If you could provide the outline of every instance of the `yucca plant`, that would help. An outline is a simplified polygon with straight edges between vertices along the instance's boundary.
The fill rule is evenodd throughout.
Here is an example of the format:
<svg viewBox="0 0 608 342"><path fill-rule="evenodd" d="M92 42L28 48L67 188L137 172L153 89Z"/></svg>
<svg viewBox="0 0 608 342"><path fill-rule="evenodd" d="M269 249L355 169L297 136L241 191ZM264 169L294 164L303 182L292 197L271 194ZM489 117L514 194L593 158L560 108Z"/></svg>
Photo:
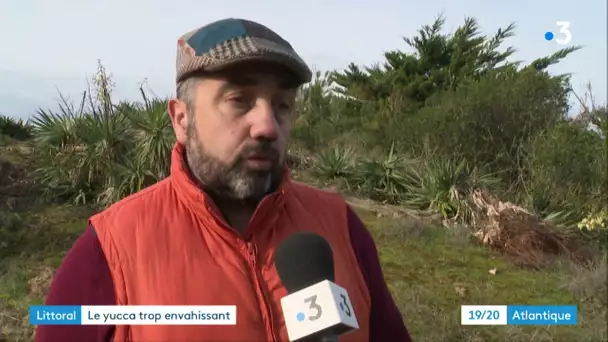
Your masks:
<svg viewBox="0 0 608 342"><path fill-rule="evenodd" d="M579 223L577 219L578 215L576 215L574 211L565 208L560 211L554 211L547 214L542 217L543 220L565 230L572 230Z"/></svg>
<svg viewBox="0 0 608 342"><path fill-rule="evenodd" d="M347 181L352 176L354 159L354 151L349 147L335 146L325 150L319 154L315 168L315 173L319 176L326 180L342 179Z"/></svg>
<svg viewBox="0 0 608 342"><path fill-rule="evenodd" d="M39 155L38 166L35 173L41 185L56 195L70 195L76 202L83 203L95 197L96 189L100 188L107 180L115 177L114 166L129 159L135 145L131 126L126 118L120 115L106 116L97 116L86 114L75 116L63 116L49 112L41 112L34 120L37 133L35 143Z"/></svg>
<svg viewBox="0 0 608 342"><path fill-rule="evenodd" d="M69 146L76 146L79 142L79 135L78 131L84 117L80 114L74 115L73 113L65 112L56 113L48 110L39 109L32 119L32 122L35 140L35 144L39 147L44 147L47 149L60 149Z"/></svg>
<svg viewBox="0 0 608 342"><path fill-rule="evenodd" d="M170 117L167 111L168 100L155 99L149 100L141 87L140 89L144 103L143 106L127 106L117 107L117 112L121 113L127 117L130 121L131 125L136 132L137 147L135 153L137 159L140 165L146 165L149 169L149 173L153 175L156 180L160 180L168 176L170 166L171 152L173 146L175 142L175 137L171 125Z"/></svg>
<svg viewBox="0 0 608 342"><path fill-rule="evenodd" d="M36 147L46 149L57 149L80 144L79 137L83 135L79 131L82 127L85 117L84 112L84 108L87 98L90 93L85 91L83 94L78 110L59 92L60 100L58 104L58 111L54 112L49 110L39 109L31 120L30 119Z"/></svg>
<svg viewBox="0 0 608 342"><path fill-rule="evenodd" d="M417 209L436 211L440 212L445 218L466 217L472 214L468 196L476 189L492 189L500 182L499 178L491 174L482 173L479 169L469 167L465 159L453 158L455 159L430 159L422 163L415 171L415 181L408 187L406 204Z"/></svg>
<svg viewBox="0 0 608 342"><path fill-rule="evenodd" d="M78 166L81 162L81 156L85 148L81 139L85 117L79 112L74 112L71 107L60 105L58 113L48 110L39 109L31 121L33 126L34 138L34 150L36 154L35 162L37 166L34 172L36 183L43 189L43 194L53 198L78 198L78 202L86 201L86 194L90 192L90 184L86 181L87 177Z"/></svg>
<svg viewBox="0 0 608 342"><path fill-rule="evenodd" d="M83 171L79 164L81 163L80 153L63 149L50 148L44 149L36 147L36 157L35 161L37 166L33 174L38 185L41 189L43 194L52 199L72 199L80 203L85 202L88 197L87 194L91 193L91 183L87 181L87 175ZM76 200L77 196L80 199Z"/></svg>
<svg viewBox="0 0 608 342"><path fill-rule="evenodd" d="M93 201L104 184L115 177L114 166L128 158L135 145L131 125L123 115L113 115L108 110L107 104L96 101L90 90L83 94L82 102L77 110L61 96L58 112L39 110L32 121L35 134L35 150L38 155L35 174L38 183L50 197L68 197L78 204ZM110 94L107 90L97 89L97 93ZM89 107L84 106L88 99ZM106 96L104 101L110 101Z"/></svg>
<svg viewBox="0 0 608 342"><path fill-rule="evenodd" d="M35 174L39 183L51 197L71 198L75 203L96 203L106 206L167 176L169 171L171 149L175 141L167 109L167 101L159 99L149 100L140 86L143 103L128 102L112 103L111 95L113 83L101 64L93 82L98 89L85 91L78 111L62 97L58 112L39 110L33 121L38 165Z"/></svg>
<svg viewBox="0 0 608 342"><path fill-rule="evenodd" d="M413 180L411 172L412 161L406 157L397 155L393 144L389 152L384 158L371 160L361 159L356 163L356 182L360 191L371 198L380 201L393 204L400 202L404 197L406 191Z"/></svg>
<svg viewBox="0 0 608 342"><path fill-rule="evenodd" d="M124 160L120 163L115 164L113 171L115 177L108 179L96 198L96 202L106 207L129 195L142 190L156 181L156 177L152 172L150 166L146 164L139 158Z"/></svg>

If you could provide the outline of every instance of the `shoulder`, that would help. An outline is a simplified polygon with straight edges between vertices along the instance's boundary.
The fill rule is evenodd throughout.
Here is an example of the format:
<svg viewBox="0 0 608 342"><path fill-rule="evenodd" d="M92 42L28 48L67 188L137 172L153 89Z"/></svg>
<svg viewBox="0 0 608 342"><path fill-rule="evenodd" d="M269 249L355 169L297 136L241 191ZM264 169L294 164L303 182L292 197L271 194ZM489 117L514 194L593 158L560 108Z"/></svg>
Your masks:
<svg viewBox="0 0 608 342"><path fill-rule="evenodd" d="M362 265L367 266L366 260L369 259L369 256L377 254L377 250L374 239L365 224L351 206L347 205L347 216L349 232L351 243L359 261Z"/></svg>
<svg viewBox="0 0 608 342"><path fill-rule="evenodd" d="M129 196L115 203L106 209L92 216L89 221L94 228L102 245L106 249L108 243L114 244L119 236L124 240L131 240L137 237L143 228L157 227L158 219L168 219L166 214L172 203L177 201L174 197L171 183L169 177L143 190Z"/></svg>
<svg viewBox="0 0 608 342"><path fill-rule="evenodd" d="M110 217L124 213L137 213L138 211L142 211L155 202L163 203L162 199L166 199L167 195L171 192L172 187L170 178L167 178L149 187L128 196L113 204L106 209L96 214L96 216Z"/></svg>
<svg viewBox="0 0 608 342"><path fill-rule="evenodd" d="M94 227L102 242L108 235L113 235L115 230L120 229L124 235L128 230L133 233L138 224L145 221L154 220L152 213L157 213L164 212L164 208L173 201L173 187L169 177L145 189L131 195L113 204L106 209L94 215L90 218L90 222Z"/></svg>
<svg viewBox="0 0 608 342"><path fill-rule="evenodd" d="M291 187L296 196L300 197L306 200L323 200L344 203L346 206L346 201L340 193L327 189L322 189L300 182L295 181L291 181Z"/></svg>

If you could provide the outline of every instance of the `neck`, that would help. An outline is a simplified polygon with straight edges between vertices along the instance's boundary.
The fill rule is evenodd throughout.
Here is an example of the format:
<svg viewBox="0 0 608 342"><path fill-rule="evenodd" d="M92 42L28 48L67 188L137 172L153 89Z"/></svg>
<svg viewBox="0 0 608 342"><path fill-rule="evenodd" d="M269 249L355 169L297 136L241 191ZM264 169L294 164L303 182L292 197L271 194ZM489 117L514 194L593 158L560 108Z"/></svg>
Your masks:
<svg viewBox="0 0 608 342"><path fill-rule="evenodd" d="M246 200L240 200L218 196L209 195L213 198L214 202L228 224L236 230L242 233L248 225L260 201Z"/></svg>
<svg viewBox="0 0 608 342"><path fill-rule="evenodd" d="M259 204L264 197L253 199L237 199L212 191L205 191L205 187L202 181L191 172L191 170L186 158L186 164L191 178L197 185L203 191L211 198L219 211L230 226L241 233L246 229ZM275 190L279 185L282 180L281 176L275 179L271 179L271 183L267 194ZM285 169L280 172L284 173Z"/></svg>

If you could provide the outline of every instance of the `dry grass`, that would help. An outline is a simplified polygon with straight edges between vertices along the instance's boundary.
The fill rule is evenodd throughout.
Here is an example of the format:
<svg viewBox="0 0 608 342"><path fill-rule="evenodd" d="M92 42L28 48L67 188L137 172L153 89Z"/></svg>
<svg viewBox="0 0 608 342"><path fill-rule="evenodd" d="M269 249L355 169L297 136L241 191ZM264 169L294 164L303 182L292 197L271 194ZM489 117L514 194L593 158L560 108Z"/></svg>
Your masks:
<svg viewBox="0 0 608 342"><path fill-rule="evenodd" d="M471 228L473 234L479 241L506 256L516 265L538 269L550 265L560 258L566 258L577 263L587 263L592 257L573 236L549 222L543 220L521 207L512 203L501 201L485 190L475 190L470 193L463 202L467 203L468 215L458 220L453 219L445 224L449 229L452 223L463 223Z"/></svg>

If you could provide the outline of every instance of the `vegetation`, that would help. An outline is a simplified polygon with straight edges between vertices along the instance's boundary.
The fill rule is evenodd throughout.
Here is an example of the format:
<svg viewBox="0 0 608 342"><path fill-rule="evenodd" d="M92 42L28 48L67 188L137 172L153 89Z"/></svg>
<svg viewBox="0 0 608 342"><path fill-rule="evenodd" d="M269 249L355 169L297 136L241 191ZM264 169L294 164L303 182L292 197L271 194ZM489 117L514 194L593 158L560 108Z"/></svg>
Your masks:
<svg viewBox="0 0 608 342"><path fill-rule="evenodd" d="M598 341L608 339L605 319L607 312L606 254L608 186L606 145L608 110L588 97L578 97L570 87L568 75L550 75L545 69L578 50L578 46L564 49L526 65L510 61L514 48L501 48L505 40L513 35L514 25L499 29L494 36L481 36L475 19L467 19L453 34L442 33L442 18L420 29L415 37L403 39L413 52L397 50L386 53L382 62L372 66L349 65L345 70L320 73L300 92L289 160L295 177L322 187L334 187L345 193L375 236L388 282L416 341ZM111 77L100 64L93 88L85 91L78 107L62 101L56 111L40 109L28 123L2 117L0 132L11 139L9 147L2 147L0 177L0 328L11 341L31 341L32 331L25 320L28 305L42 301L50 276L75 238L84 229L88 215L167 176L173 139L165 99L150 99L142 89L142 101L113 103ZM460 327L459 306L463 304L577 304L581 310L578 327ZM568 116L570 95L577 96L583 109L577 116ZM565 246L557 252L542 248L544 240ZM539 254L551 254L550 262L540 262Z"/></svg>
<svg viewBox="0 0 608 342"><path fill-rule="evenodd" d="M0 115L0 146L8 144L9 140L26 140L32 137L32 133L31 126L22 120L6 116Z"/></svg>

